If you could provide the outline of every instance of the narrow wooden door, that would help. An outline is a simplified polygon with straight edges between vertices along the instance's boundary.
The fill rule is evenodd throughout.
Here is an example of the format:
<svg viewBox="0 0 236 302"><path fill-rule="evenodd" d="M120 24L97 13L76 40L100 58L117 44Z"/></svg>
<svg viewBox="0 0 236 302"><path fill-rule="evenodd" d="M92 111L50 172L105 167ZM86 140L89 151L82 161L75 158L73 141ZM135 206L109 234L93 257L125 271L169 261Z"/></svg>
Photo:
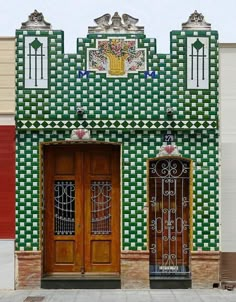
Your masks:
<svg viewBox="0 0 236 302"><path fill-rule="evenodd" d="M44 231L44 273L68 272L83 273L115 273L119 272L120 247L119 232L120 209L119 152L119 146L112 145L94 145L66 145L56 146L50 145L44 147L44 190L45 194Z"/></svg>

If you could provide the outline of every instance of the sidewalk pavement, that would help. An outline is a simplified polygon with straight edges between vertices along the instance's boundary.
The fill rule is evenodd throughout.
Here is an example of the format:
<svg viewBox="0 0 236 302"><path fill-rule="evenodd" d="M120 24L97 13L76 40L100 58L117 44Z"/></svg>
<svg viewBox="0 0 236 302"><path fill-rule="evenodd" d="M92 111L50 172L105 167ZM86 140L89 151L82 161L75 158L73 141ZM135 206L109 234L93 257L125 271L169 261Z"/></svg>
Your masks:
<svg viewBox="0 0 236 302"><path fill-rule="evenodd" d="M83 302L181 302L236 302L236 290L231 291L219 289L185 289L187 290L179 289L170 290L164 289L140 290L123 290L119 289L89 290L82 289L76 290L46 290L40 289L38 290L0 290L0 301L9 302L49 302L76 302L74 301Z"/></svg>

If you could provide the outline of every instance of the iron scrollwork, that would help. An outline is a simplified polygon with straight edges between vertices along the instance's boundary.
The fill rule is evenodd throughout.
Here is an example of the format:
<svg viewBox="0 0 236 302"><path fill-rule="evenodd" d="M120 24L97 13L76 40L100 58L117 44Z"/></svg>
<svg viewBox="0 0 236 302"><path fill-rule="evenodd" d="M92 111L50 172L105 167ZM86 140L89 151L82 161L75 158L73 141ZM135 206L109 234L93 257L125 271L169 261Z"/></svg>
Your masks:
<svg viewBox="0 0 236 302"><path fill-rule="evenodd" d="M189 236L188 238L189 226L188 217L185 213L189 212L189 190L190 168L189 162L181 159L171 158L163 158L150 163L150 177L149 181L150 185L150 231L151 235L150 240L150 272L154 275L166 275L189 274Z"/></svg>
<svg viewBox="0 0 236 302"><path fill-rule="evenodd" d="M54 220L54 231L55 235L75 235L75 185L74 181L67 181L61 180L63 181L55 181L54 186L54 211L55 215Z"/></svg>
<svg viewBox="0 0 236 302"><path fill-rule="evenodd" d="M92 181L91 184L91 233L94 234L111 234L111 200L112 186L110 181Z"/></svg>

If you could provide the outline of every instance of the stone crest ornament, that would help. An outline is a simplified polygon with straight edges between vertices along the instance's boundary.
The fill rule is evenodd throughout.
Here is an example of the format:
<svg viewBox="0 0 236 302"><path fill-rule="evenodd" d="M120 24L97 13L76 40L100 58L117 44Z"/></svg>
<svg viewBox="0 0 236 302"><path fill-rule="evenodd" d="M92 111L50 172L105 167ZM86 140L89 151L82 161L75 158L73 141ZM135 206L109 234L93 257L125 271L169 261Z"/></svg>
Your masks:
<svg viewBox="0 0 236 302"><path fill-rule="evenodd" d="M51 28L51 24L45 21L44 18L43 14L37 11L37 10L33 10L35 11L28 17L28 21L22 23L21 29L35 29L50 30Z"/></svg>
<svg viewBox="0 0 236 302"><path fill-rule="evenodd" d="M72 130L70 139L73 140L86 140L90 139L90 131L86 129L74 129L76 130Z"/></svg>
<svg viewBox="0 0 236 302"><path fill-rule="evenodd" d="M182 156L179 151L177 146L175 145L162 145L158 154L157 153L157 157L168 156L177 156L181 157Z"/></svg>
<svg viewBox="0 0 236 302"><path fill-rule="evenodd" d="M191 14L187 22L183 23L182 24L182 29L185 30L211 30L211 24L206 22L204 16L200 13L197 12L197 10L195 10L194 13Z"/></svg>
<svg viewBox="0 0 236 302"><path fill-rule="evenodd" d="M88 27L88 33L144 33L144 27L142 26L136 26L136 23L140 20L127 14L123 14L121 19L117 11L115 13L111 19L111 15L107 13L102 16L95 19L94 20L97 25L98 26Z"/></svg>

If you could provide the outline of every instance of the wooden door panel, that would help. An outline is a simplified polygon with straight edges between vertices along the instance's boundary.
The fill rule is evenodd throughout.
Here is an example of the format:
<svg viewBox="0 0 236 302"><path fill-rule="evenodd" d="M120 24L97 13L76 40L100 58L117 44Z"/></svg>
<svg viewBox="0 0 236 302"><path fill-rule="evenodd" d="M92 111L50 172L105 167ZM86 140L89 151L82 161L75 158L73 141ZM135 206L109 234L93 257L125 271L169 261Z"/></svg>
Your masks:
<svg viewBox="0 0 236 302"><path fill-rule="evenodd" d="M58 264L65 264L71 263L69 264L74 264L75 260L75 244L74 240L55 240L55 262Z"/></svg>
<svg viewBox="0 0 236 302"><path fill-rule="evenodd" d="M44 273L63 272L76 272L81 273L94 272L98 273L107 272L119 272L119 245L119 213L120 209L119 194L119 147L107 146L46 146L44 152L44 164L45 168L44 173L45 196L44 231Z"/></svg>
<svg viewBox="0 0 236 302"><path fill-rule="evenodd" d="M86 205L85 209L86 213L86 239L87 239L85 247L85 269L89 272L119 272L119 211L119 154L118 150L109 149L105 148L102 153L93 151L86 154L85 161L86 177L85 184L85 191ZM100 258L100 264L95 260Z"/></svg>
<svg viewBox="0 0 236 302"><path fill-rule="evenodd" d="M45 181L45 223L44 268L45 272L49 273L58 272L73 272L80 271L83 246L78 238L83 238L80 227L78 229L78 224L81 214L80 205L82 192L81 191L80 180L76 173L83 169L80 160L75 161L75 153L73 148L58 147L50 146L45 151L45 156L44 160L45 164L45 171L44 175Z"/></svg>
<svg viewBox="0 0 236 302"><path fill-rule="evenodd" d="M111 169L111 152L104 150L104 152L91 152L90 163L90 171L91 175L95 176L96 175L110 175L110 177L112 172Z"/></svg>
<svg viewBox="0 0 236 302"><path fill-rule="evenodd" d="M72 152L68 152L64 149L60 150L59 149L57 153L56 151L55 164L55 174L58 175L74 175L75 170L75 166L74 153Z"/></svg>
<svg viewBox="0 0 236 302"><path fill-rule="evenodd" d="M111 247L112 241L110 240L91 240L91 260L92 264L110 264L112 263L111 252Z"/></svg>

